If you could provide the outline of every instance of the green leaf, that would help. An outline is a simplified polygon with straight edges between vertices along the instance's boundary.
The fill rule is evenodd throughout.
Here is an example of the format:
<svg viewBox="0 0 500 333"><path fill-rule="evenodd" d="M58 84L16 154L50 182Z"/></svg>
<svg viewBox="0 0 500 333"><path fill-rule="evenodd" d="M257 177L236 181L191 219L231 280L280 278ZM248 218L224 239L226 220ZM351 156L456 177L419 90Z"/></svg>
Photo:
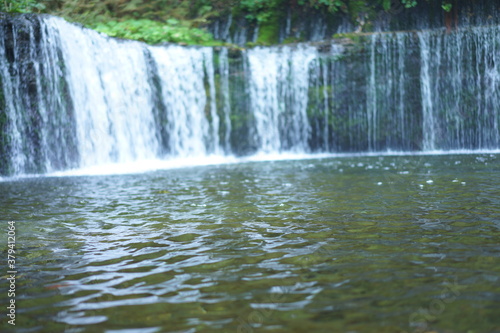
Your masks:
<svg viewBox="0 0 500 333"><path fill-rule="evenodd" d="M168 25L175 26L179 25L179 20L172 18L168 19L166 20L168 21L166 21Z"/></svg>
<svg viewBox="0 0 500 333"><path fill-rule="evenodd" d="M450 12L452 8L452 4L450 3L443 3L441 7L447 12Z"/></svg>
<svg viewBox="0 0 500 333"><path fill-rule="evenodd" d="M188 44L208 43L213 42L213 36L209 33L200 29L194 28L189 28L178 25L179 21L174 19L168 20L166 24L160 22L144 19L138 20L130 19L121 22L111 21L104 23L100 23L94 24L91 28L110 36L122 38L140 40L151 44L155 44L163 42L174 42ZM168 23L174 23L170 26Z"/></svg>
<svg viewBox="0 0 500 333"><path fill-rule="evenodd" d="M391 0L383 0L383 3L382 4L385 11L386 11L390 10L391 6Z"/></svg>

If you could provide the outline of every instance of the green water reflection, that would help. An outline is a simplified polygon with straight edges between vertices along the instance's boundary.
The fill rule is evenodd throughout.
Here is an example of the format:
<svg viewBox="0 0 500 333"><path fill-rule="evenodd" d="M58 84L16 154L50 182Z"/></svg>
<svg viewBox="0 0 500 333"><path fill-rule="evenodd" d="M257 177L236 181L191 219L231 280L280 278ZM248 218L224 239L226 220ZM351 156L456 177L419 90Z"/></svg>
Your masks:
<svg viewBox="0 0 500 333"><path fill-rule="evenodd" d="M46 177L0 182L0 213L3 220L2 252L6 258L7 221L15 220L17 229L17 332L133 332L223 332L500 332L500 155L476 155L406 156L369 156L237 164L167 170L135 175L54 178ZM7 305L6 283L3 278L0 302ZM0 328L2 332L14 331L3 318Z"/></svg>

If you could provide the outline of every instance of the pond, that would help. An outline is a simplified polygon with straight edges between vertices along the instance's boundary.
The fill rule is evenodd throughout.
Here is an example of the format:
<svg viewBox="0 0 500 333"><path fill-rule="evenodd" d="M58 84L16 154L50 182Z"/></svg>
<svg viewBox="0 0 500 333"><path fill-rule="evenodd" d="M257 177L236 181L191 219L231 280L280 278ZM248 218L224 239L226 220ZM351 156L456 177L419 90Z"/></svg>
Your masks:
<svg viewBox="0 0 500 333"><path fill-rule="evenodd" d="M2 251L7 258L7 221L14 221L16 229L16 332L377 332L491 332L500 330L500 159L497 153L472 154L355 156L348 155L294 160L233 163L152 171L135 174L55 177L49 176L4 180L0 182L0 214L4 220ZM14 328L3 320L0 329L5 333ZM6 289L2 288L1 304L8 304Z"/></svg>

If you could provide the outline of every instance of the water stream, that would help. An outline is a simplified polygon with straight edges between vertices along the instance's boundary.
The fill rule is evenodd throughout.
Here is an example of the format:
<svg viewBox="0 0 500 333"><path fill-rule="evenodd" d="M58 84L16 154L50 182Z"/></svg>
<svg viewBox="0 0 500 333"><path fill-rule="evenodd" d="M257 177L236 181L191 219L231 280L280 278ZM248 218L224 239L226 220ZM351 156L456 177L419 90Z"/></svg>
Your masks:
<svg viewBox="0 0 500 333"><path fill-rule="evenodd" d="M424 329L440 332L495 332L500 326L498 314L500 253L499 154L355 156L188 167L127 175L60 177L40 177L0 182L0 214L17 222L17 332L128 332L135 329L144 332L347 332L420 332ZM1 332L10 332L10 327L2 320ZM6 293L1 292L0 303L7 304Z"/></svg>
<svg viewBox="0 0 500 333"><path fill-rule="evenodd" d="M447 34L441 30L373 34L355 47L328 42L271 47L258 47L242 51L204 47L150 46L141 43L111 39L53 17L39 17L14 23L0 42L0 70L2 74L2 140L0 144L0 174L7 175L45 173L120 163L198 157L287 153L321 153L499 149L500 145L498 27L472 27Z"/></svg>

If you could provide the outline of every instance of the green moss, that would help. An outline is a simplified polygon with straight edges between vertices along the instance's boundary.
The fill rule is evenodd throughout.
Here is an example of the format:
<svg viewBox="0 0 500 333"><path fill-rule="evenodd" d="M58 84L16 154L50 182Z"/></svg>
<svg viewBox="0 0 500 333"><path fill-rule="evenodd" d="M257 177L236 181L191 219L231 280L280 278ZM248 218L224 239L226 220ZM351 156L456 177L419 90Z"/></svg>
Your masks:
<svg viewBox="0 0 500 333"><path fill-rule="evenodd" d="M333 35L334 40L335 39L345 39L349 40L353 43L362 43L367 41L368 37L371 34L363 33L356 33L352 32L354 33L338 33Z"/></svg>
<svg viewBox="0 0 500 333"><path fill-rule="evenodd" d="M279 42L279 37L280 25L282 17L278 9L274 9L269 11L265 19L259 20L253 17L247 17L251 22L254 21L253 24L258 24L258 36L256 42L249 42L245 45L248 47L259 46L266 46L280 43Z"/></svg>
<svg viewBox="0 0 500 333"><path fill-rule="evenodd" d="M259 37L258 35L257 43L261 45L268 45L277 44L279 41L279 22L278 17L274 16L272 19L262 24L259 28Z"/></svg>
<svg viewBox="0 0 500 333"><path fill-rule="evenodd" d="M290 44L302 42L304 41L304 38L297 37L293 36L286 38L283 42L283 44Z"/></svg>

